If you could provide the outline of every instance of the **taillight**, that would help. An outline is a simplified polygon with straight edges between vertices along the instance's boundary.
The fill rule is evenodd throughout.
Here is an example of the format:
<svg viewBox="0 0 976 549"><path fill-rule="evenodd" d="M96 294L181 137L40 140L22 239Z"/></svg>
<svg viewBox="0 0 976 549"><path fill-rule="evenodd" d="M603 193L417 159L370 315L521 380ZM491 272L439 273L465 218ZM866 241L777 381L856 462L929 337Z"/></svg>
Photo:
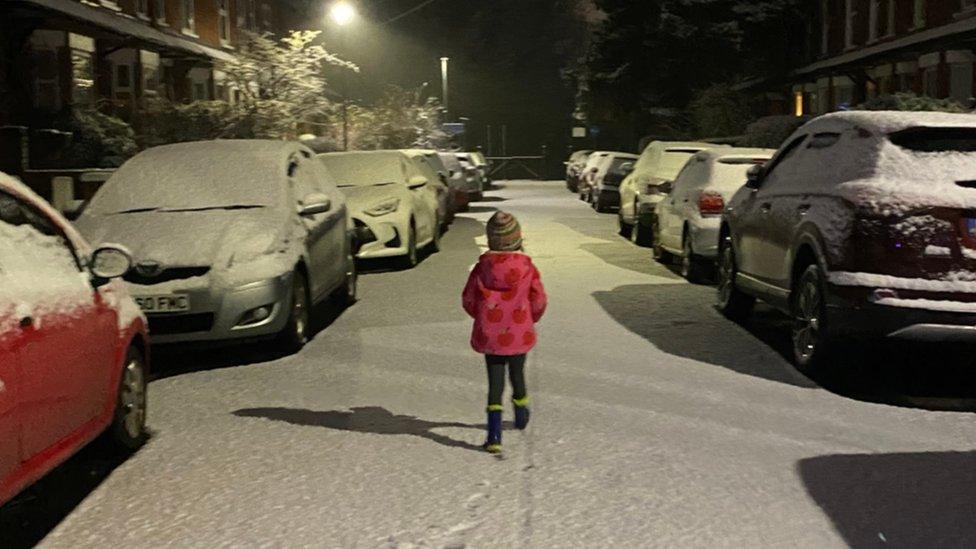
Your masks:
<svg viewBox="0 0 976 549"><path fill-rule="evenodd" d="M720 193L705 191L700 194L698 202L699 210L701 214L721 214L724 210L724 199Z"/></svg>

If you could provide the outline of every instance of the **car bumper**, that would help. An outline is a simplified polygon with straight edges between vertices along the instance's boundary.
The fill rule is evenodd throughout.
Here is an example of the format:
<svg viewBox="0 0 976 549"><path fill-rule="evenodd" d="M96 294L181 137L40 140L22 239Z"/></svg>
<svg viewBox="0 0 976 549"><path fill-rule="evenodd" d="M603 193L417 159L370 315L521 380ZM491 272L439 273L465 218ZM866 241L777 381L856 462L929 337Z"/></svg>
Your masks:
<svg viewBox="0 0 976 549"><path fill-rule="evenodd" d="M382 218L370 218L366 216L360 217L356 216L354 220L357 227L356 232L356 240L358 248L356 259L375 259L404 256L409 252L406 229L399 223L392 219L388 221Z"/></svg>
<svg viewBox="0 0 976 549"><path fill-rule="evenodd" d="M291 272L275 278L242 285L232 289L220 291L205 287L169 290L165 293L179 293L189 295L192 310L184 313L147 314L149 335L153 344L192 342L211 342L242 339L257 339L274 336L283 330L290 310L292 278ZM265 319L246 325L239 325L245 313L261 307L269 307L271 312ZM152 287L129 284L129 290L134 296L155 294Z"/></svg>
<svg viewBox="0 0 976 549"><path fill-rule="evenodd" d="M603 206L612 208L619 207L621 202L620 192L618 188L603 188L599 190L599 200Z"/></svg>
<svg viewBox="0 0 976 549"><path fill-rule="evenodd" d="M909 299L900 302L909 306L900 305L896 306L872 302L870 298L874 290L870 288L842 286L829 283L828 318L831 327L842 335L884 337L922 341L953 341L976 342L976 310L960 311L948 311L925 308L926 301ZM956 302L934 301L943 304Z"/></svg>
<svg viewBox="0 0 976 549"><path fill-rule="evenodd" d="M692 247L694 254L700 258L713 261L718 258L719 239L721 224L721 218L717 216L689 220L688 228L690 236L692 240Z"/></svg>

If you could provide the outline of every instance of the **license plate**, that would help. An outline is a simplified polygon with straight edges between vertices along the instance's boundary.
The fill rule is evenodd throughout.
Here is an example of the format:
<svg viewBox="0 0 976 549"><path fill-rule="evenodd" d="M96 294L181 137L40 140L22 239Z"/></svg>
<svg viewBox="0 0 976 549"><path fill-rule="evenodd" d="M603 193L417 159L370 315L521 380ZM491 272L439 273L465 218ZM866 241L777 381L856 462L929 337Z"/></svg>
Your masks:
<svg viewBox="0 0 976 549"><path fill-rule="evenodd" d="M185 312L190 310L190 301L188 295L180 294L172 294L168 295L135 296L134 299L144 313L162 313Z"/></svg>

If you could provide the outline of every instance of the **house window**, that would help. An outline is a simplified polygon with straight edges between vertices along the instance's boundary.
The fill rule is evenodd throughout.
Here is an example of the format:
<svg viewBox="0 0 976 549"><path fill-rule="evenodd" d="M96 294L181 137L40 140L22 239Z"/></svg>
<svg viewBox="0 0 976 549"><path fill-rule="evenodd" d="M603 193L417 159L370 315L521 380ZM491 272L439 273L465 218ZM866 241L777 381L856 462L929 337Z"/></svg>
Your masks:
<svg viewBox="0 0 976 549"><path fill-rule="evenodd" d="M972 62L966 63L954 63L950 65L950 97L960 103L964 104L968 104L973 95L974 66Z"/></svg>
<svg viewBox="0 0 976 549"><path fill-rule="evenodd" d="M270 31L273 29L272 20L272 10L271 6L266 3L261 3L261 27L263 31Z"/></svg>
<svg viewBox="0 0 976 549"><path fill-rule="evenodd" d="M229 5L229 0L218 0L218 19L219 35L221 42L225 44L230 42L230 28Z"/></svg>
<svg viewBox="0 0 976 549"><path fill-rule="evenodd" d="M254 31L257 31L257 25L256 4L255 0L237 0L237 24L238 28Z"/></svg>
<svg viewBox="0 0 976 549"><path fill-rule="evenodd" d="M887 37L894 36L896 28L896 8L897 4L896 0L887 0L886 25L885 36Z"/></svg>
<svg viewBox="0 0 976 549"><path fill-rule="evenodd" d="M135 8L137 15L143 18L148 18L149 14L149 0L136 0L135 4Z"/></svg>
<svg viewBox="0 0 976 549"><path fill-rule="evenodd" d="M160 85L160 58L157 53L144 50L140 52L141 77L142 87L142 95L149 97L155 97L158 93Z"/></svg>
<svg viewBox="0 0 976 549"><path fill-rule="evenodd" d="M154 0L154 16L157 23L161 25L166 25L166 0Z"/></svg>
<svg viewBox="0 0 976 549"><path fill-rule="evenodd" d="M914 0L913 29L919 29L925 27L926 23L926 0Z"/></svg>
<svg viewBox="0 0 976 549"><path fill-rule="evenodd" d="M848 49L855 47L854 32L854 19L856 15L854 8L854 0L845 0L845 48Z"/></svg>
<svg viewBox="0 0 976 549"><path fill-rule="evenodd" d="M879 18L880 4L881 0L870 0L869 9L869 41L872 42L877 41L879 37Z"/></svg>
<svg viewBox="0 0 976 549"><path fill-rule="evenodd" d="M94 40L86 36L70 33L69 42L72 82L71 95L72 104L78 106L93 107L95 99L95 82L94 59L93 54L95 50Z"/></svg>
<svg viewBox="0 0 976 549"><path fill-rule="evenodd" d="M976 0L961 0L961 10L964 12L976 11Z"/></svg>
<svg viewBox="0 0 976 549"><path fill-rule="evenodd" d="M821 5L821 53L824 57L829 54L830 23L830 9L829 11L830 4L829 0L822 0Z"/></svg>
<svg viewBox="0 0 976 549"><path fill-rule="evenodd" d="M57 111L61 105L58 72L58 61L56 49L38 49L33 52L33 65L35 70L34 89L34 105L42 110Z"/></svg>
<svg viewBox="0 0 976 549"><path fill-rule="evenodd" d="M923 88L922 90L924 95L934 98L938 98L939 96L938 67L929 67L923 70Z"/></svg>
<svg viewBox="0 0 976 549"><path fill-rule="evenodd" d="M184 31L195 32L195 4L194 0L181 0L181 5L182 27Z"/></svg>

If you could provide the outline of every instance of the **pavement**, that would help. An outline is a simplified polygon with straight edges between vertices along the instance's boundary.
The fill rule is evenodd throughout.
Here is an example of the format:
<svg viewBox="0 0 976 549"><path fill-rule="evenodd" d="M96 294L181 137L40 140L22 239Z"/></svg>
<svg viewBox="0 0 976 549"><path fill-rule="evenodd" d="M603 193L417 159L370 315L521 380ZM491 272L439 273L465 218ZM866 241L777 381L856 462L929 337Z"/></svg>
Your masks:
<svg viewBox="0 0 976 549"><path fill-rule="evenodd" d="M810 380L790 366L783 317L764 308L744 327L727 321L711 307L713 288L688 283L616 234L616 216L596 214L557 182L507 181L456 221L437 252L408 272L377 266L360 280L360 301L347 311L323 310L322 330L298 356L276 357L261 347L202 352L159 349L149 396L152 438L144 448L123 462L87 450L0 513L0 541L51 548L262 547L964 547L976 541L976 470L973 362L966 351L875 343L822 379ZM482 452L486 384L483 360L468 347L470 322L459 306L466 275L484 247L483 224L496 209L509 210L521 219L527 250L541 271L551 302L526 370L534 407L528 431L506 430L500 459Z"/></svg>

